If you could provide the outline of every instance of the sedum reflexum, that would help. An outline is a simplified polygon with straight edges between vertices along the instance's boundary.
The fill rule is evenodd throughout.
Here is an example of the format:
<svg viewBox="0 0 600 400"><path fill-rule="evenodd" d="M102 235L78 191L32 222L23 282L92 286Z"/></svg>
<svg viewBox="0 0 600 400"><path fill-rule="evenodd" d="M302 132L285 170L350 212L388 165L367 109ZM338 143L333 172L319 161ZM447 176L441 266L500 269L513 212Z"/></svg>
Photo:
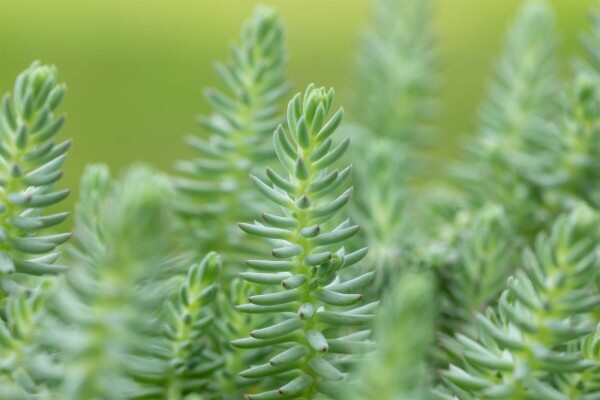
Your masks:
<svg viewBox="0 0 600 400"><path fill-rule="evenodd" d="M61 399L109 399L150 398L146 384L155 380L156 371L164 371L163 363L151 354L161 346L160 325L154 316L164 298L161 289L156 287L155 279L165 264L168 255L167 246L170 227L169 188L163 177L145 167L136 167L128 171L121 182L113 182L106 167L93 165L85 171L81 184L80 201L76 209L75 234L76 244L75 263L51 302L54 318L49 320L44 341L60 351L64 368L58 388Z"/></svg>
<svg viewBox="0 0 600 400"><path fill-rule="evenodd" d="M357 56L356 81L354 98L356 103L354 108L359 123L373 135L379 138L387 138L398 142L400 146L410 147L423 142L430 130L432 121L436 114L436 102L434 96L438 84L437 63L437 54L431 21L431 0L377 0L375 3L373 20L369 31L364 35Z"/></svg>
<svg viewBox="0 0 600 400"><path fill-rule="evenodd" d="M40 323L44 317L45 313L44 303L47 298L51 282L46 280L38 287L29 291L21 291L9 297L6 306L4 319L0 319L0 374L0 398L13 399L13 400L28 399L35 394L40 395L46 391L45 385L46 381L39 366L43 359L39 339L42 334Z"/></svg>
<svg viewBox="0 0 600 400"><path fill-rule="evenodd" d="M598 324L592 333L588 335L583 339L570 344L567 349L571 352L581 356L585 361L587 365L578 371L570 371L565 374L557 375L556 380L557 386L561 392L569 396L569 399L586 400L597 398L600 394L600 382L599 378L600 366L600 324Z"/></svg>
<svg viewBox="0 0 600 400"><path fill-rule="evenodd" d="M284 26L278 13L269 7L259 6L242 28L241 43L231 48L231 60L228 64L216 63L216 71L225 87L224 91L213 89L206 90L206 98L213 111L212 115L200 117L199 121L207 135L188 137L188 143L198 155L196 159L177 162L176 169L180 175L175 182L177 188L176 207L187 228L185 235L187 248L203 254L207 251L222 250L225 269L220 275L223 292L212 310L218 317L216 323L206 328L212 339L211 351L224 363L215 374L211 388L223 398L240 398L245 387L251 380L239 379L238 372L248 361L229 344L230 340L248 332L249 327L255 324L251 315L241 317L233 308L234 302L248 296L246 285L230 284L230 280L240 261L264 246L259 240L250 241L236 227L234 222L250 218L257 213L264 201L253 189L247 174L262 168L276 156L270 143L271 132L284 120L281 102L291 87L285 76L286 59Z"/></svg>
<svg viewBox="0 0 600 400"><path fill-rule="evenodd" d="M211 326L208 333L214 346L214 352L220 355L224 362L223 366L214 377L214 392L217 398L228 400L240 399L249 388L259 383L259 379L242 377L238 373L251 365L266 363L271 348L259 348L242 352L235 348L231 343L231 339L248 336L255 326L269 323L272 319L272 315L260 314L251 314L241 313L235 308L240 304L246 301L249 297L261 293L255 285L238 278L234 278L229 282L229 287L219 293L216 303L216 312L218 316Z"/></svg>
<svg viewBox="0 0 600 400"><path fill-rule="evenodd" d="M545 137L559 111L558 102L560 87L557 69L554 16L550 7L543 1L530 1L523 6L508 32L504 50L497 65L496 78L489 90L489 95L480 112L478 135L467 145L472 157L462 172L462 183L473 206L478 207L490 201L505 208L518 238L531 241L540 229L547 227L556 215L549 213L537 186L522 177L524 170L515 164L522 156L531 137ZM523 207L524 202L530 204L535 201L535 206Z"/></svg>
<svg viewBox="0 0 600 400"><path fill-rule="evenodd" d="M356 146L359 150L353 150L353 157L360 166L353 175L355 185L360 192L356 195L351 207L351 213L361 228L361 232L357 237L357 241L362 240L367 241L369 246L368 265L372 265L378 274L370 290L376 296L389 286L395 279L401 268L406 266L408 248L409 244L407 240L409 228L414 230L414 225L409 223L410 207L412 198L406 177L401 173L405 161L401 152L395 145L386 140L378 140L371 138L365 146Z"/></svg>
<svg viewBox="0 0 600 400"><path fill-rule="evenodd" d="M598 88L599 79L586 72L576 72L571 82L565 90L562 97L562 113L557 123L543 135L532 135L524 146L523 154L519 160L519 169L532 186L536 187L548 213L554 216L580 202L585 202L596 208L600 208L600 92Z"/></svg>
<svg viewBox="0 0 600 400"><path fill-rule="evenodd" d="M63 271L65 267L53 264L60 255L51 251L70 238L71 233L44 234L44 229L54 227L66 219L67 213L42 214L44 208L57 204L69 194L69 189L55 190L55 185L62 175L61 168L65 160L71 141L57 142L56 136L66 120L64 115L56 115L56 110L64 97L66 86L57 81L57 71L55 67L34 62L30 67L18 76L12 93L4 96L0 110L0 287L6 292L14 289L13 281L8 281L6 275L13 273L31 275L52 274Z"/></svg>
<svg viewBox="0 0 600 400"><path fill-rule="evenodd" d="M435 326L436 300L432 276L422 272L415 273L406 272L397 278L393 285L394 289L385 293L382 306L374 323L375 337L378 346L372 358L361 364L354 377L354 382L346 387L341 399L364 400L376 399L381 400L432 400L431 382L432 378L428 364L429 355L435 339Z"/></svg>
<svg viewBox="0 0 600 400"><path fill-rule="evenodd" d="M215 316L210 306L218 292L217 278L222 266L220 256L211 251L201 262L190 267L174 298L165 303L165 321L162 338L156 341L157 349L153 355L155 359L149 360L157 366L149 373L141 368L139 378L145 386L138 397L146 399L160 399L179 400L192 393L210 393L215 389L211 383L214 373L225 363L221 357L210 350L210 344L207 338L207 331L214 322Z"/></svg>
<svg viewBox="0 0 600 400"><path fill-rule="evenodd" d="M213 115L200 117L199 122L207 133L208 137L195 135L188 137L188 143L199 156L194 159L177 163L176 168L180 176L176 180L178 195L177 207L189 228L187 235L191 240L190 247L204 252L226 250L227 258L236 259L235 255L253 253L254 246L243 243L240 234L234 227L234 222L248 218L256 213L260 203L247 179L248 173L256 170L274 157L272 147L265 144L273 131L283 119L280 103L291 87L284 75L287 58L284 46L284 30L279 15L269 7L258 7L252 17L243 25L241 44L231 48L231 61L227 64L216 63L216 70L227 90L210 89L206 91L206 98L213 110Z"/></svg>
<svg viewBox="0 0 600 400"><path fill-rule="evenodd" d="M414 237L416 208L414 179L422 170L421 153L423 146L430 138L435 117L437 102L435 98L438 77L437 66L437 51L433 33L431 1L377 0L374 4L374 14L368 31L364 34L357 54L355 77L352 93L354 101L350 116L354 122L356 145L351 148L350 154L357 168L353 177L357 195L351 206L351 212L363 228L357 238L370 247L368 266L373 264L379 273L377 280L370 290L376 296L385 286L384 282L393 282L395 274L407 265L408 249L412 243L405 239Z"/></svg>
<svg viewBox="0 0 600 400"><path fill-rule="evenodd" d="M468 218L468 222L460 228L454 241L455 251L459 260L455 271L441 276L440 288L443 294L443 300L441 308L440 329L446 332L451 332L467 329L471 323L473 314L483 310L488 304L493 304L518 260L518 256L510 239L510 227L508 226L506 214L502 208L497 206L487 206Z"/></svg>
<svg viewBox="0 0 600 400"><path fill-rule="evenodd" d="M600 237L599 219L598 214L586 208L579 208L570 214L561 216L555 223L549 236L539 235L534 250L525 250L521 269L507 281L507 286L500 297L497 310L490 309L487 313L477 315L480 333L478 337L470 337L460 334L449 350L462 360L458 365L453 365L443 374L452 392L461 399L493 398L498 399L544 399L563 400L594 397L568 397L557 383L570 374L580 372L593 367L594 363L586 361L576 348L566 349L592 332L598 320L597 310L600 303L600 294L597 287L599 262L598 253L598 241Z"/></svg>
<svg viewBox="0 0 600 400"><path fill-rule="evenodd" d="M450 217L444 227L431 233L450 232L441 241L444 253L438 267L443 287L447 294L440 303L445 315L450 316L440 325L445 326L469 323L469 315L486 307L502 291L504 278L513 273L520 246L531 244L540 229L547 229L557 215L566 210L557 210L549 206L538 184L527 178L523 155L534 137L546 140L558 119L560 86L556 66L554 17L551 8L543 1L531 1L524 4L508 31L502 55L497 64L495 80L490 87L488 98L480 110L478 133L468 145L469 159L458 171L458 178L462 193L459 208L448 213ZM475 238L484 227L481 222L490 218L490 209L500 217L485 230L491 232L484 238ZM446 205L448 196L442 196L440 201ZM457 314L462 314L464 321L457 321ZM477 259L469 259L470 253L477 255Z"/></svg>
<svg viewBox="0 0 600 400"><path fill-rule="evenodd" d="M247 303L237 307L241 312L273 314L278 320L253 330L248 338L236 340L233 344L240 348L260 348L274 345L276 352L268 363L254 366L241 372L241 376L249 378L273 378L276 389L257 394L246 395L248 399L315 398L318 392L329 393L336 390L334 383L344 380L345 364L339 363L342 355L360 354L370 350L371 345L363 341L364 333L346 336L348 332L339 332L338 327L364 327L373 319L371 312L376 303L356 307L363 297L360 291L374 276L370 272L345 282L340 281L339 272L361 260L367 253L366 247L351 253L344 252L343 243L358 232L359 227L344 221L331 230L326 229L326 223L332 220L351 197L352 189L347 190L331 201L327 196L343 184L350 174L350 167L339 170L332 167L348 147L349 139L333 144L332 136L342 119L343 109L339 110L327 121L335 92L310 85L302 96L298 93L288 104L288 117L289 135L280 125L274 135L275 152L286 174L280 174L271 169L266 169L271 185L252 175L250 179L262 195L281 208L278 214L262 213L263 222L240 223L240 228L247 233L269 239L274 247L271 260L248 260L247 264L251 271L240 273L243 279L265 287L265 293L250 296Z"/></svg>

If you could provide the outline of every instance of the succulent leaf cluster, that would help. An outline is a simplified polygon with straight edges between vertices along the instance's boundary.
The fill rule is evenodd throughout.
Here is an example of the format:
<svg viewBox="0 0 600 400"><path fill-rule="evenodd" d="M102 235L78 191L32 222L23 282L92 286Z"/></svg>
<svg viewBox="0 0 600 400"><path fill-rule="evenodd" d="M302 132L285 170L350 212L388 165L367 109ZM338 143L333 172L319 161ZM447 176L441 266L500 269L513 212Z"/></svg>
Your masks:
<svg viewBox="0 0 600 400"><path fill-rule="evenodd" d="M56 226L66 219L68 213L43 214L44 209L58 203L69 195L69 189L55 190L56 183L62 176L61 168L65 161L71 141L57 141L56 137L65 122L65 116L55 114L65 95L66 86L58 81L56 68L35 62L17 77L12 94L5 94L0 110L0 276L3 292L14 290L14 281L7 281L6 276L14 273L36 276L61 272L66 268L53 263L58 259L59 253L53 252L56 247L69 239L70 233L39 234L46 229Z"/></svg>
<svg viewBox="0 0 600 400"><path fill-rule="evenodd" d="M555 24L552 10L546 3L534 1L525 3L508 31L503 52L497 64L495 80L490 87L487 101L481 108L478 134L466 143L471 156L470 162L459 170L460 181L469 194L469 200L477 207L489 202L497 203L505 208L515 227L516 234L529 240L557 216L550 213L545 204L544 195L535 183L523 178L525 171L522 161L530 141L544 136L552 127L551 123L560 109L557 100L561 90L557 65ZM523 202L537 201L537 207L520 207Z"/></svg>
<svg viewBox="0 0 600 400"><path fill-rule="evenodd" d="M424 154L437 118L438 54L432 20L433 2L417 0L376 0L373 23L358 51L350 124L343 123L344 109L334 109L334 90L310 85L291 99L286 111L279 106L289 90L283 23L275 11L261 5L243 26L240 44L232 47L230 63L215 65L225 90L211 89L205 93L213 114L199 118L206 133L187 139L198 158L176 163L177 177L137 164L115 180L104 165L92 165L84 171L74 222L74 240L58 266L59 248L72 234L54 231L68 213L46 213L69 194L56 188L70 142L56 140L65 118L56 112L66 91L54 68L35 62L18 77L12 94L5 96L0 107L0 399L77 400L232 400L236 399L445 400L510 399L594 400L600 397L600 33L598 16L592 16L592 31L583 39L589 60L577 59L568 75L562 74L553 9L544 1L526 1L511 26L474 134L467 140L465 159L445 182L415 182L437 168ZM338 131L351 135L359 145L335 138Z"/></svg>
<svg viewBox="0 0 600 400"><path fill-rule="evenodd" d="M163 177L144 167L132 168L120 182L113 182L105 165L90 166L83 175L80 200L76 213L75 239L77 243L74 266L68 273L60 290L56 290L51 307L55 318L49 318L46 332L54 332L46 340L49 346L61 348L64 371L58 387L62 396L67 399L98 398L152 398L145 388L156 370L162 367L160 359L152 356L152 349L160 347L159 320L152 317L165 297L153 282L165 260L170 220L168 204L168 187Z"/></svg>
<svg viewBox="0 0 600 400"><path fill-rule="evenodd" d="M44 352L39 343L41 332L40 323L44 315L44 304L50 291L51 281L45 280L37 287L28 291L21 291L7 300L6 307L6 315L4 320L0 320L0 342L2 346L0 352L0 381L2 385L0 396L15 399L27 399L32 395L46 392L44 377L38 365L43 359Z"/></svg>
<svg viewBox="0 0 600 400"><path fill-rule="evenodd" d="M507 280L506 288L499 297L498 308L476 316L480 335L475 339L459 334L456 342L449 347L463 362L459 365L453 365L444 374L445 379L454 387L460 398L502 398L569 399L556 383L563 379L563 375L584 371L593 367L594 362L585 359L580 351L573 350L566 354L567 347L593 332L597 321L596 311L600 301L600 295L596 284L599 264L598 239L600 233L598 214L585 208L579 208L569 215L563 215L557 220L548 236L540 235L533 250L526 250L519 270Z"/></svg>
<svg viewBox="0 0 600 400"><path fill-rule="evenodd" d="M355 63L355 76L352 92L351 124L345 128L352 133L356 144L350 148L349 156L357 168L353 176L354 184L357 189L355 201L351 205L351 212L362 227L358 240L368 244L370 250L367 265L373 265L379 273L375 282L369 290L370 296L378 297L403 269L411 268L410 256L418 214L416 181L430 174L429 161L424 161L424 151L434 136L438 104L436 94L439 84L438 52L432 24L433 5L431 1L380 0L374 2L370 27L362 36Z"/></svg>
<svg viewBox="0 0 600 400"><path fill-rule="evenodd" d="M216 63L215 69L226 90L210 89L206 90L206 100L213 110L212 115L198 117L198 121L208 135L189 135L187 142L197 155L195 159L177 162L176 167L179 176L175 183L180 193L177 199L177 208L188 228L185 233L199 252L227 250L226 259L254 252L255 244L244 243L234 222L251 217L263 205L247 180L248 173L256 171L275 157L269 139L273 131L283 120L280 104L291 88L285 76L287 57L284 45L284 28L279 16L272 8L258 7L251 18L243 25L241 43L231 48L231 59L229 63Z"/></svg>
<svg viewBox="0 0 600 400"><path fill-rule="evenodd" d="M270 184L253 175L249 177L260 193L280 207L279 214L262 213L263 222L240 223L240 228L250 234L269 239L273 243L272 260L249 260L245 262L252 271L240 273L242 278L255 284L281 288L248 297L249 303L240 305L237 310L249 313L269 313L277 316L275 323L253 330L248 338L236 340L233 345L240 348L252 348L279 345L275 355L265 364L254 366L241 372L242 376L250 378L272 377L284 383L277 383L274 390L248 395L248 399L313 398L319 392L326 393L335 391L335 383L345 379L345 372L339 356L358 354L369 350L371 345L363 341L364 334L343 334L335 327L365 327L373 317L371 312L376 303L356 306L362 299L361 289L372 279L373 273L369 272L347 281L342 281L339 273L362 259L367 253L366 247L349 253L344 250L343 243L356 234L360 227L345 220L328 231L326 223L332 220L351 197L352 188L345 190L332 201L326 196L344 184L350 173L349 165L341 170L333 167L349 146L349 138L335 145L332 137L343 116L343 110L339 109L329 120L335 92L310 85L303 95L297 94L288 105L288 118L289 134L280 125L273 136L275 151L284 171L283 175L271 169L266 169Z"/></svg>
<svg viewBox="0 0 600 400"><path fill-rule="evenodd" d="M471 144L474 157L462 177L472 209L463 209L452 223L456 258L441 268L442 282L448 291L442 304L444 321L452 322L460 309L462 323L449 327L445 322L441 343L446 352L440 379L442 384L435 394L442 399L516 398L531 399L586 399L598 396L594 376L597 370L595 344L597 317L598 195L596 157L598 136L596 74L593 63L578 61L567 81L557 80L550 7L544 2L529 2L523 8L509 32L505 53L500 64L499 82L491 91L491 101L484 106L479 140ZM503 229L487 235L476 232L481 220L491 205L498 210ZM467 236L467 248L487 241L492 247L484 246L472 255L461 244ZM493 283L483 292L490 295L480 299L472 288L480 288L486 282ZM460 307L466 300L471 303L472 307ZM468 232L475 232L475 238L468 238Z"/></svg>
<svg viewBox="0 0 600 400"><path fill-rule="evenodd" d="M383 400L433 400L431 385L433 374L428 364L431 346L435 344L435 321L437 300L431 274L421 272L406 272L401 274L393 284L394 291L385 298L374 324L374 337L378 346L372 357L361 365L341 398L364 400L377 398Z"/></svg>
<svg viewBox="0 0 600 400"><path fill-rule="evenodd" d="M446 296L441 301L444 328L452 326L449 331L471 328L471 314L493 303L504 287L504 280L515 271L521 246L532 245L538 232L549 229L555 218L564 212L568 212L578 200L561 208L553 204L554 190L540 184L533 170L538 169L550 154L542 146L536 147L535 141L546 142L546 138L561 131L558 127L562 121L560 100L562 87L558 75L554 15L549 5L541 1L532 1L524 4L508 30L503 51L497 63L495 78L479 114L478 132L466 142L467 161L454 168L454 179L458 182L460 202L449 209L442 236L433 231L434 241L440 243L446 255L435 260ZM481 223L487 219L491 224L490 213L497 214L496 221L486 228Z"/></svg>

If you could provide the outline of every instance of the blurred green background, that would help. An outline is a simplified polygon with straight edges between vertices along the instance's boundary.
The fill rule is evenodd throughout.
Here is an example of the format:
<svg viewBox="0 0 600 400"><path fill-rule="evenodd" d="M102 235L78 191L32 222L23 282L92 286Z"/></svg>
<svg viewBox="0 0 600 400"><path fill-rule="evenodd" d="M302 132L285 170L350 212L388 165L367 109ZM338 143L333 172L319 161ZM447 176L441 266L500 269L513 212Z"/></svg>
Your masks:
<svg viewBox="0 0 600 400"><path fill-rule="evenodd" d="M295 1L121 0L112 1L24 0L0 0L0 92L10 91L15 76L35 59L58 65L61 79L67 82L69 89L63 108L68 114L68 123L61 136L75 138L61 186L76 187L80 173L87 163L103 161L117 171L132 161L141 160L170 171L173 160L188 157L191 153L182 142L185 133L200 130L195 124L195 115L208 110L201 93L204 87L216 84L216 77L212 69L213 61L228 58L228 44L238 39L241 23L258 3L270 4L279 9L286 23L290 57L289 74L299 91L309 82L336 87L342 104L350 81L358 35L370 20L371 2L344 0ZM485 82L490 76L493 62L499 51L506 26L521 2L512 0L437 0L435 24L441 52L444 82L441 92L443 114L440 123L440 138L432 152L439 158L456 157L460 146L459 137L472 129L477 105L485 93ZM577 39L587 25L587 14L593 0L554 0L561 37L561 52L568 57L582 52Z"/></svg>

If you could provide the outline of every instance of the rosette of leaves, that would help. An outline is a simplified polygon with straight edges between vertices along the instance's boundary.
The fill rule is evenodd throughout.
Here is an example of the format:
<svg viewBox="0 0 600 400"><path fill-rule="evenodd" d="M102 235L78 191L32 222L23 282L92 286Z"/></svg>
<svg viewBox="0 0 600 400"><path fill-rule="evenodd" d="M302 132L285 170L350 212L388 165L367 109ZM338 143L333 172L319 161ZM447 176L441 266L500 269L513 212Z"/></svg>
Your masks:
<svg viewBox="0 0 600 400"><path fill-rule="evenodd" d="M585 360L582 353L570 346L588 335L594 330L600 298L597 287L599 260L598 256L599 222L598 214L586 208L579 208L570 214L561 216L556 222L548 236L539 235L534 250L527 250L523 257L523 268L508 280L506 289L500 297L497 309L476 316L480 332L479 337L473 338L458 333L456 343L451 343L448 350L463 361L443 373L449 388L459 399L493 398L498 399L555 399L566 400L570 398L558 382L573 373L579 373L593 367L594 363Z"/></svg>
<svg viewBox="0 0 600 400"><path fill-rule="evenodd" d="M373 273L367 273L342 283L338 273L363 259L367 252L366 247L351 253L345 253L342 244L358 232L359 227L344 221L331 230L326 230L324 224L333 219L350 198L353 189L346 190L333 200L327 196L343 184L350 174L350 166L340 170L331 167L343 154L349 145L348 138L335 146L332 136L342 119L343 111L339 109L328 121L327 116L332 106L334 91L309 85L303 96L297 94L288 104L288 117L289 135L280 125L274 135L275 152L286 174L282 175L272 170L266 170L271 185L251 174L251 180L259 192L282 209L278 214L262 213L263 222L241 223L240 228L250 234L266 238L273 244L272 260L248 260L247 264L252 271L240 273L243 279L271 289L248 298L249 303L238 306L240 312L274 315L277 321L253 330L248 338L240 339L233 342L236 347L246 349L274 346L274 354L268 363L253 366L241 372L242 377L275 381L269 385L275 389L246 396L251 399L314 398L319 393L333 393L337 391L339 382L344 380L348 357L369 351L372 345L364 341L366 333L349 334L339 328L364 327L374 318L371 312L376 303L356 307L363 297L360 291L373 277Z"/></svg>
<svg viewBox="0 0 600 400"><path fill-rule="evenodd" d="M57 142L56 135L64 124L65 116L55 114L62 101L66 90L65 85L57 81L57 71L55 67L35 62L17 77L12 94L4 95L0 109L0 286L5 293L15 290L14 281L5 277L10 274L40 275L53 274L63 271L65 267L53 264L59 256L58 252L50 253L71 237L70 233L43 234L44 230L58 225L66 219L67 213L42 214L45 208L57 204L69 194L69 189L55 191L55 185L62 175L61 168L66 158L66 153L70 146L70 141Z"/></svg>
<svg viewBox="0 0 600 400"><path fill-rule="evenodd" d="M206 98L213 110L213 115L200 117L199 121L208 136L191 135L186 141L199 156L195 159L178 162L175 167L180 175L175 181L178 192L177 208L189 228L186 232L190 248L199 250L201 254L207 251L222 251L227 259L236 259L236 254L255 253L256 243L244 243L238 230L234 229L234 222L250 218L260 207L261 202L252 189L247 177L249 172L255 171L274 158L269 138L273 131L282 120L281 101L290 89L290 85L285 78L286 53L284 47L284 29L280 17L273 9L262 6L256 9L253 16L243 25L241 44L231 48L231 60L228 64L216 63L216 70L227 90L210 89L206 91Z"/></svg>

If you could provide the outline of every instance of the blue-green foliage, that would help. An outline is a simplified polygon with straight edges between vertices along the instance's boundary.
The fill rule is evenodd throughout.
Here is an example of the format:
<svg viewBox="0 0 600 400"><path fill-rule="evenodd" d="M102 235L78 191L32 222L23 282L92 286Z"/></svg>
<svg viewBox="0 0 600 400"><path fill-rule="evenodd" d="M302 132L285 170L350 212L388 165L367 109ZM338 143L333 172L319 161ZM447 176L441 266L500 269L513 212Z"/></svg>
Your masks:
<svg viewBox="0 0 600 400"><path fill-rule="evenodd" d="M66 120L64 115L55 114L64 97L66 86L58 82L56 68L35 62L30 67L18 76L12 93L4 96L0 110L0 281L5 292L14 290L13 282L7 280L6 276L14 273L32 275L52 274L63 271L65 267L54 264L60 253L49 253L71 237L70 233L48 234L39 235L40 231L58 225L66 219L68 213L42 214L44 208L57 204L69 194L69 189L54 191L55 184L62 176L61 168L66 158L66 153L71 144L69 140L57 143L56 136Z"/></svg>
<svg viewBox="0 0 600 400"><path fill-rule="evenodd" d="M58 388L62 399L108 399L149 398L147 386L156 372L165 369L161 360L153 356L153 349L160 348L161 340L159 320L154 316L165 297L154 281L167 262L170 226L169 187L164 177L145 167L137 167L130 170L119 183L112 181L105 166L92 166L85 171L81 184L80 201L76 210L75 234L76 244L75 265L67 275L63 285L55 293L51 308L56 318L51 318L45 330L48 335L43 341L61 350L64 368Z"/></svg>
<svg viewBox="0 0 600 400"><path fill-rule="evenodd" d="M283 119L280 103L291 87L284 75L287 58L284 48L284 28L278 15L272 8L258 7L251 18L244 23L240 45L231 48L231 61L227 64L217 63L215 68L227 91L212 89L206 90L206 98L213 110L213 115L200 117L199 122L209 135L189 135L187 142L198 155L195 159L178 162L176 168L181 177L175 179L179 193L177 207L189 229L185 231L191 247L199 251L226 250L226 259L255 252L256 244L244 243L234 225L238 221L256 214L263 204L256 196L248 180L248 173L262 168L275 157L269 139L273 131Z"/></svg>
<svg viewBox="0 0 600 400"><path fill-rule="evenodd" d="M174 298L165 303L165 323L161 339L153 356L162 362L150 361L160 368L148 371L141 368L137 379L145 383L144 399L182 399L190 393L209 392L214 389L211 381L217 370L224 365L223 358L211 351L207 331L214 322L215 316L209 305L215 298L218 292L217 278L222 266L220 258L216 253L209 253L201 262L190 267Z"/></svg>
<svg viewBox="0 0 600 400"><path fill-rule="evenodd" d="M557 382L569 375L594 367L594 363L584 359L580 351L574 349L565 355L566 346L583 338L592 332L599 321L596 314L600 299L597 283L600 264L599 254L600 220L597 213L586 208L579 208L569 215L563 215L557 220L548 236L539 235L534 250L525 251L519 271L507 281L507 287L500 297L497 310L489 309L486 314L478 314L479 336L472 338L458 334L457 339L458 344L452 344L449 349L461 362L457 365L452 365L444 375L454 392L462 399L490 398L505 399L525 398L566 400L570 398L595 398L591 397L569 397L566 393L574 393L575 386L569 391L561 390ZM597 396L598 392L588 392L585 387L579 387L579 395Z"/></svg>
<svg viewBox="0 0 600 400"><path fill-rule="evenodd" d="M444 294L441 304L444 316L441 325L451 331L469 328L471 314L484 308L493 301L503 288L503 282L514 270L520 247L531 243L539 230L549 227L555 217L571 208L556 208L550 205L551 192L543 188L528 175L532 154L533 142L548 137L560 121L560 104L558 100L561 88L556 66L554 18L551 8L544 2L532 1L524 4L508 31L502 55L497 64L495 80L490 87L488 96L480 112L477 135L467 140L468 160L457 168L459 200L453 204L447 195L439 198L448 218L441 228L429 231L442 249L442 255L435 258ZM545 156L540 149L536 149L539 158Z"/></svg>
<svg viewBox="0 0 600 400"><path fill-rule="evenodd" d="M495 82L490 86L487 100L481 109L477 136L468 139L467 146L471 156L470 162L462 169L462 182L469 194L468 200L476 207L490 202L501 205L507 212L516 233L519 237L530 238L549 223L555 215L547 208L545 195L536 183L523 177L527 170L522 160L532 139L546 137L559 112L558 98L561 89L556 57L556 37L553 12L545 2L532 1L525 4L508 31L503 53L497 64ZM529 207L521 207L525 203L533 204Z"/></svg>
<svg viewBox="0 0 600 400"><path fill-rule="evenodd" d="M171 178L141 165L130 168L119 181L111 178L106 166L90 166L83 175L70 256L57 265L57 247L72 235L43 232L65 220L67 213L45 215L42 210L63 200L69 190L54 191L70 142L55 142L65 117L55 114L66 88L57 82L56 68L35 63L18 77L12 94L4 97L0 114L0 398L52 400L235 400L245 393L248 400L290 399L473 400L481 399L600 400L600 22L594 15L592 30L584 39L589 61L577 60L568 77L561 76L553 12L545 1L526 1L509 31L486 102L481 109L476 135L468 139L466 157L450 186L427 198L413 180L428 166L423 155L436 114L437 55L429 0L376 0L374 24L363 40L357 59L351 129L359 144L350 153L354 168L343 161L351 140L334 138L345 112L333 109L334 91L312 85L289 102L285 119L279 104L290 88L285 76L284 26L276 12L262 5L243 26L241 43L232 48L230 64L215 66L226 90L208 90L206 96L214 113L199 119L206 132L188 139L199 158L177 163L178 177ZM340 215L354 193L348 183L353 168L359 195L349 213L363 228ZM235 277L245 257L247 269ZM375 314L381 293L384 306Z"/></svg>
<svg viewBox="0 0 600 400"><path fill-rule="evenodd" d="M375 297L387 286L386 282L395 282L394 276L409 266L409 256L415 229L408 216L416 214L414 180L423 172L421 155L425 144L431 139L436 116L437 101L435 94L438 84L437 51L433 31L431 1L377 0L374 4L371 25L362 37L356 59L355 77L352 88L351 128L355 142L350 151L350 158L356 168L353 180L358 193L351 207L351 214L363 227L357 239L369 245L370 251L365 265L374 265L378 277L369 292Z"/></svg>
<svg viewBox="0 0 600 400"><path fill-rule="evenodd" d="M50 290L51 282L46 280L38 287L30 291L20 291L9 298L6 304L5 319L0 321L0 383L0 398L13 399L26 399L35 394L40 395L47 392L44 375L38 365L44 362L44 353L40 346L40 338L43 334L40 324L45 312L44 305Z"/></svg>
<svg viewBox="0 0 600 400"><path fill-rule="evenodd" d="M269 239L273 246L271 260L250 260L246 262L251 271L240 273L245 280L265 287L266 293L250 296L247 303L237 307L242 312L274 315L276 320L264 326L255 327L248 338L236 340L233 345L240 348L260 348L277 345L269 362L251 367L241 372L243 378L274 378L273 390L246 396L258 400L285 398L314 398L319 393L334 393L345 378L347 369L353 358L344 355L358 355L372 349L372 344L364 341L368 334L364 332L352 334L336 329L340 327L365 327L373 317L371 312L376 303L356 307L363 297L360 291L374 276L370 272L345 282L338 276L342 270L360 261L366 254L366 247L349 254L344 251L343 243L357 233L360 228L346 219L331 230L325 229L351 197L352 189L347 189L332 201L328 195L343 184L350 174L350 167L339 170L332 167L349 146L349 139L334 145L333 135L343 116L342 108L328 119L333 103L334 91L309 85L303 96L298 93L288 104L288 117L289 135L282 126L277 128L273 139L276 153L285 173L281 174L271 169L266 169L271 185L251 174L251 180L259 192L281 208L278 214L262 213L263 222L241 223L239 228L250 234Z"/></svg>
<svg viewBox="0 0 600 400"><path fill-rule="evenodd" d="M431 126L436 115L437 101L434 95L439 84L437 61L438 57L431 22L432 2L428 0L376 0L374 7L374 14L370 29L363 35L357 56L356 78L353 109L359 123L374 137L393 139L399 147L409 147L424 144L431 133Z"/></svg>
<svg viewBox="0 0 600 400"><path fill-rule="evenodd" d="M420 272L418 273L403 273L392 286L394 288L387 293L374 325L376 339L378 346L373 358L361 364L352 384L348 385L342 399L366 400L370 399L391 400L432 400L431 384L433 375L428 365L429 354L435 340L435 318L437 301L432 276Z"/></svg>
<svg viewBox="0 0 600 400"><path fill-rule="evenodd" d="M359 240L368 243L370 250L367 265L374 265L379 275L370 292L375 296L388 286L384 282L395 282L394 276L409 266L409 256L413 243L417 211L415 180L425 172L423 160L424 145L431 141L437 112L437 100L435 96L439 80L436 45L433 33L431 1L377 0L374 4L374 13L370 28L363 36L356 59L356 68L352 94L353 106L349 115L353 122L351 126L356 141L350 152L350 158L356 168L354 179L357 195L350 212L363 228L358 236Z"/></svg>

